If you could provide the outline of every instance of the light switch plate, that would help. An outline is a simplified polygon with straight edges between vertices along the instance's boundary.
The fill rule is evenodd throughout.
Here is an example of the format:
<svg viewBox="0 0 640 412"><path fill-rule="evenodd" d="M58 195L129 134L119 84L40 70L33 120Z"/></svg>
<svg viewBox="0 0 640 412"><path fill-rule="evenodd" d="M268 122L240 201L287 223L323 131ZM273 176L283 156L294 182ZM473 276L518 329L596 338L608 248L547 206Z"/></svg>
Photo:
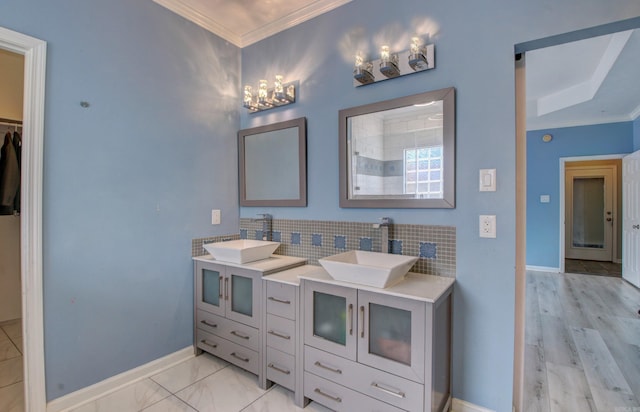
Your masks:
<svg viewBox="0 0 640 412"><path fill-rule="evenodd" d="M218 210L213 209L211 215L211 221L212 225L216 225L220 224L221 216L221 212L222 211Z"/></svg>
<svg viewBox="0 0 640 412"><path fill-rule="evenodd" d="M480 169L479 174L479 191L496 191L496 169Z"/></svg>

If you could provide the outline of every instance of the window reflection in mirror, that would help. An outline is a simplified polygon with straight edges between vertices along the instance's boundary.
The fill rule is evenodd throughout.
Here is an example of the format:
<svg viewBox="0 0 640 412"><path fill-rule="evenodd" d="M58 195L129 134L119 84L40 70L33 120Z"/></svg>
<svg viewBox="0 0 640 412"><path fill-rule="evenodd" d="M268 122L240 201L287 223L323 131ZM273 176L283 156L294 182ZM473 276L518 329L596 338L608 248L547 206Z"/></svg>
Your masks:
<svg viewBox="0 0 640 412"><path fill-rule="evenodd" d="M450 88L353 108L340 111L341 207L454 208L455 112L454 89Z"/></svg>

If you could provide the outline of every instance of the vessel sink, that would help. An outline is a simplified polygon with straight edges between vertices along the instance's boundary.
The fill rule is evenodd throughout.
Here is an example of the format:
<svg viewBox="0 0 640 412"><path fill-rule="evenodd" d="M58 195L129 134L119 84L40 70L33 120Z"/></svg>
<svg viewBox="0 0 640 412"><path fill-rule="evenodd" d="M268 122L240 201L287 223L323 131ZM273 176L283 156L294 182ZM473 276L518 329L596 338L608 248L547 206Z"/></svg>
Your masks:
<svg viewBox="0 0 640 412"><path fill-rule="evenodd" d="M349 251L340 254L334 255L324 258L318 260L324 269L328 272L330 276L336 280L382 288L390 287L403 279L406 274L418 259L417 257L364 251Z"/></svg>
<svg viewBox="0 0 640 412"><path fill-rule="evenodd" d="M269 258L273 252L277 249L280 244L279 242L268 241L247 239L241 239L237 240L227 241L204 244L203 246L216 260L233 263L242 264L264 259Z"/></svg>

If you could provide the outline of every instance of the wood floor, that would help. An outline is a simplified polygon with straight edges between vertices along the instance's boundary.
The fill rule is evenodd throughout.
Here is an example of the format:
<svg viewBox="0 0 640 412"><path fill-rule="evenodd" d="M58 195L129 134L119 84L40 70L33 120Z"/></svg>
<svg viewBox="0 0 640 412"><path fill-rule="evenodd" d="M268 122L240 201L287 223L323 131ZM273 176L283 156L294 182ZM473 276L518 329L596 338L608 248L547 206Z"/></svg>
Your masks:
<svg viewBox="0 0 640 412"><path fill-rule="evenodd" d="M566 274L535 272L527 272L525 339L525 411L563 411L640 412L640 297L640 291L619 278L578 274Z"/></svg>

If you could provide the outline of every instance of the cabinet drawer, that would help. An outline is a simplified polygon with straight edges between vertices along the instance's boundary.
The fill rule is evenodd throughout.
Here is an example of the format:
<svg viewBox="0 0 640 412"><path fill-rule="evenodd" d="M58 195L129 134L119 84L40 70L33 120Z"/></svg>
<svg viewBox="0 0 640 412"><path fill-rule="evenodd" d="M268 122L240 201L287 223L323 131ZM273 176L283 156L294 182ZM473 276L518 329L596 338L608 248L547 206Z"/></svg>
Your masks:
<svg viewBox="0 0 640 412"><path fill-rule="evenodd" d="M409 411L422 411L424 402L424 386L420 384L359 363L348 360L305 345L304 350L305 361L304 369L317 375L342 385L346 385L359 392Z"/></svg>
<svg viewBox="0 0 640 412"><path fill-rule="evenodd" d="M279 384L288 389L295 390L295 360L294 356L287 354L275 349L268 347L266 353L266 363L267 367L266 372L267 379Z"/></svg>
<svg viewBox="0 0 640 412"><path fill-rule="evenodd" d="M289 354L293 355L295 352L295 321L272 315L267 315L267 325L266 329L267 345Z"/></svg>
<svg viewBox="0 0 640 412"><path fill-rule="evenodd" d="M304 372L304 396L309 398L333 410L340 412L364 411L379 412L401 412L402 410L390 405L359 393L330 381L317 376L311 373Z"/></svg>
<svg viewBox="0 0 640 412"><path fill-rule="evenodd" d="M267 297L266 303L267 313L269 313L289 319L294 320L296 319L296 315L295 310L298 292L298 288L292 285L284 284L279 282L267 281Z"/></svg>
<svg viewBox="0 0 640 412"><path fill-rule="evenodd" d="M249 326L218 316L202 310L198 310L196 315L197 327L210 333L212 333L253 350L258 351L260 344L260 338L258 330Z"/></svg>
<svg viewBox="0 0 640 412"><path fill-rule="evenodd" d="M259 374L259 354L255 351L251 350L203 330L197 330L197 344L198 348L202 349L252 373Z"/></svg>

